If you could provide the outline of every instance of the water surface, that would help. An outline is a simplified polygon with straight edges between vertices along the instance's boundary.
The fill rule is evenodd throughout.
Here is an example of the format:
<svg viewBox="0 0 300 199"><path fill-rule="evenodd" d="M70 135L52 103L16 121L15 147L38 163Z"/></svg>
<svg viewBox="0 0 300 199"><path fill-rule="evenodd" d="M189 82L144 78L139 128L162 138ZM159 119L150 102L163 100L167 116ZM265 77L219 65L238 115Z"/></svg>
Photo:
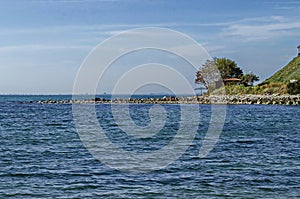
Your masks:
<svg viewBox="0 0 300 199"><path fill-rule="evenodd" d="M201 116L201 122L194 142L184 155L164 169L157 171L142 174L128 173L112 169L103 164L92 156L80 140L75 128L72 116L72 106L65 104L50 104L18 103L22 101L33 101L41 99L53 98L53 96L0 96L0 198L149 198L295 198L300 197L300 121L300 106L258 105L227 105L227 115L223 131L218 142L213 150L206 158L198 158L197 154L209 124L211 105L191 105L196 109L200 106ZM99 122L107 131L107 135L116 143L127 150L134 150L141 153L146 151L157 150L167 144L177 132L180 105L164 105L169 114L167 122L160 134L151 139L139 140L130 138L120 131L114 123L108 104L101 104L96 106ZM137 125L145 125L149 120L147 113L151 105L140 104L131 106L130 113ZM60 99L67 96L56 96Z"/></svg>

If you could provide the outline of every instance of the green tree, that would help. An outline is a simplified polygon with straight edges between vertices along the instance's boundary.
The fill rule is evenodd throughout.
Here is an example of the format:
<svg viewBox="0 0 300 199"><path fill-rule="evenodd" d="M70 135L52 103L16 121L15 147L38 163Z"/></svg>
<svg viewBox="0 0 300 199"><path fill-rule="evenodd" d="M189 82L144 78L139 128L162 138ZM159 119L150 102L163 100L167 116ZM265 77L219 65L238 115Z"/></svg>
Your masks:
<svg viewBox="0 0 300 199"><path fill-rule="evenodd" d="M246 74L241 77L241 81L244 85L245 86L253 86L254 81L259 81L259 77L256 75L252 73L247 73L249 74Z"/></svg>
<svg viewBox="0 0 300 199"><path fill-rule="evenodd" d="M245 86L249 86L253 85L253 82L259 80L259 77L252 73L246 74L244 76L243 72L240 67L238 67L235 61L225 58L215 58L212 60L207 60L205 64L203 64L201 68L197 71L196 76L195 83L199 84L203 84L209 91L213 90L214 88L218 88L224 85L222 81L223 80L229 78L237 78L241 79L241 84L242 82Z"/></svg>
<svg viewBox="0 0 300 199"><path fill-rule="evenodd" d="M217 81L219 79L220 75L217 68L214 60L208 60L204 63L206 64L201 65L204 66L198 70L196 74L196 76L195 83L207 85L208 84L211 82Z"/></svg>
<svg viewBox="0 0 300 199"><path fill-rule="evenodd" d="M287 84L287 93L292 95L299 94L300 94L300 81L298 80L294 81L296 82L291 82Z"/></svg>
<svg viewBox="0 0 300 199"><path fill-rule="evenodd" d="M235 61L225 58L217 58L215 62L217 67L220 72L222 79L231 78L241 78L243 76L243 72L237 65Z"/></svg>
<svg viewBox="0 0 300 199"><path fill-rule="evenodd" d="M219 71L216 65L216 61L215 59L213 60L207 60L197 72L196 75L195 83L199 84L203 84L209 91L212 91L215 87L215 83L221 81L221 76Z"/></svg>
<svg viewBox="0 0 300 199"><path fill-rule="evenodd" d="M242 70L239 68L235 62L229 59L225 58L215 58L212 60L207 60L205 64L197 71L196 76L195 83L203 84L206 86L211 83L219 81L223 79L230 78L239 78L244 75L243 74Z"/></svg>

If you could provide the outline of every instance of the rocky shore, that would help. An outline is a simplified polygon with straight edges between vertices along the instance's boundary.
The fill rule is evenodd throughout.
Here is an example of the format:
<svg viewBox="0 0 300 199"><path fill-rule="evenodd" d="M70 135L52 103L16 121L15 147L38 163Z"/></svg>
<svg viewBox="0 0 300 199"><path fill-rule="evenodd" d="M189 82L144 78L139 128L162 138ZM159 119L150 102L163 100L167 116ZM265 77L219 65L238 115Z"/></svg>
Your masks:
<svg viewBox="0 0 300 199"><path fill-rule="evenodd" d="M147 104L271 104L276 105L274 104L283 105L300 105L300 95L281 95L277 94L275 95L224 95L202 96L180 97L174 97L176 96L170 97L155 98L127 99L116 99L110 100L99 98L83 100L51 100L39 101L36 103L43 104L71 104L75 103L80 104L88 104L119 103L119 104L126 103L134 103L138 104L142 103Z"/></svg>

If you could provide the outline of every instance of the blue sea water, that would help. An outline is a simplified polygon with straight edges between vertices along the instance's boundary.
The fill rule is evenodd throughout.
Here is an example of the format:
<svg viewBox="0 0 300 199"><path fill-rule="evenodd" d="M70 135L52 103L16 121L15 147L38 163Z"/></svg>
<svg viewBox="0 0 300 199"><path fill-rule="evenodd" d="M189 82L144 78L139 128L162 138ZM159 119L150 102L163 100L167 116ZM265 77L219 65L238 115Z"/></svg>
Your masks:
<svg viewBox="0 0 300 199"><path fill-rule="evenodd" d="M228 105L226 118L222 133L214 149L204 158L198 158L197 154L209 125L211 105L190 105L200 109L201 121L194 141L190 148L180 158L163 169L147 173L137 173L118 171L107 166L92 156L81 141L76 130L72 114L72 106L68 104L53 104L19 103L49 99L71 99L71 96L58 95L54 96L0 96L0 198L300 198L300 106L262 105ZM115 134L117 127L111 114L109 104L98 104L96 110L100 125L107 130L107 134L114 142L122 147L139 152L143 151L143 146L147 150L155 150L169 143L172 138L169 134L175 134L178 129L179 105L163 105L169 117L158 139L151 139L139 140L136 147L124 134ZM130 106L130 114L137 125L143 125L150 121L147 112L152 105L138 104Z"/></svg>

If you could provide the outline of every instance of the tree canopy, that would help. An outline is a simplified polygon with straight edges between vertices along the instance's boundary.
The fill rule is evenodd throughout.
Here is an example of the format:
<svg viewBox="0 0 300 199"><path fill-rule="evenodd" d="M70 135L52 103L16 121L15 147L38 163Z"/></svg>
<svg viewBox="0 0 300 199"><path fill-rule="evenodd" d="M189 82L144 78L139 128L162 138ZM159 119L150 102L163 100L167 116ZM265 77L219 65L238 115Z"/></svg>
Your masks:
<svg viewBox="0 0 300 199"><path fill-rule="evenodd" d="M222 79L233 78L239 78L243 75L243 71L238 67L235 61L225 58L218 58L214 60L216 61L215 62L216 66L220 72L221 76Z"/></svg>
<svg viewBox="0 0 300 199"><path fill-rule="evenodd" d="M250 74L246 74L241 77L241 82L246 86L253 86L254 81L259 81L259 77L256 75L252 73L248 73Z"/></svg>
<svg viewBox="0 0 300 199"><path fill-rule="evenodd" d="M202 84L206 86L209 90L209 86L213 83L222 81L225 79L232 78L236 78L241 79L240 83L244 84L246 86L252 86L254 81L258 81L259 77L252 73L246 74L245 75L240 67L238 67L235 61L225 58L215 58L212 60L207 60L205 64L197 71L196 76L195 83Z"/></svg>

